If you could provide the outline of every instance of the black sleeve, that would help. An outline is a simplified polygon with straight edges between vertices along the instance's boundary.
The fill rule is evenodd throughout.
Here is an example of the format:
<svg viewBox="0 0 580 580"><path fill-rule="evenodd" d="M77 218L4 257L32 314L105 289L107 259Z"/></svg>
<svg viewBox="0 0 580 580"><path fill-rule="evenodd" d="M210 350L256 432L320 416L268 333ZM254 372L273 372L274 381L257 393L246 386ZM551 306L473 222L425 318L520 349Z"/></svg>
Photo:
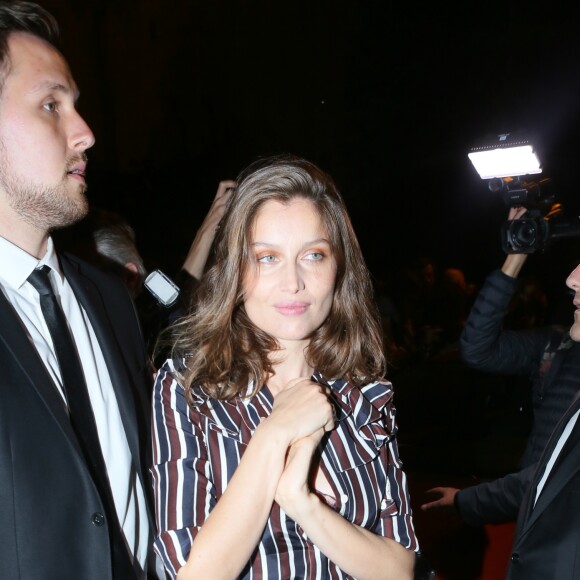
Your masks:
<svg viewBox="0 0 580 580"><path fill-rule="evenodd" d="M525 493L530 482L536 466L532 465L520 471L489 482L469 487L459 491L455 497L455 506L461 517L467 524L477 526L487 524L492 524L515 521Z"/></svg>
<svg viewBox="0 0 580 580"><path fill-rule="evenodd" d="M169 355L169 349L170 341L165 340L158 342L164 331L180 318L189 312L193 297L199 282L185 270L180 270L173 280L180 290L178 298L175 303L170 306L165 306L161 304L144 288L137 298L136 303L149 356L154 360L154 365L157 369Z"/></svg>
<svg viewBox="0 0 580 580"><path fill-rule="evenodd" d="M536 371L545 348L552 341L552 336L556 331L548 327L537 329L515 331L503 330L503 321L517 285L517 280L498 270L489 275L470 312L460 338L460 351L463 362L469 367L486 372L519 375L529 375Z"/></svg>

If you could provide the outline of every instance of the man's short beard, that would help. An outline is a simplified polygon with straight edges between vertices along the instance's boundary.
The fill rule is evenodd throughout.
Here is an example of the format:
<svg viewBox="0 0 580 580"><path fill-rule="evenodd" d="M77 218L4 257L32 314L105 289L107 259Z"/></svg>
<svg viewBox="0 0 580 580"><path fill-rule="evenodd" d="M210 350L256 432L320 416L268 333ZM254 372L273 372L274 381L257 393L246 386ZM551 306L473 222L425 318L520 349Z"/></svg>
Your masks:
<svg viewBox="0 0 580 580"><path fill-rule="evenodd" d="M88 212L88 203L85 193L87 184L78 182L74 185L79 189L75 192L68 173L73 168L75 163L80 162L86 163L86 156L84 152L72 156L65 160L63 175L60 183L54 186L40 185L26 182L24 178L12 172L10 160L5 143L0 138L0 186L8 203L15 213L25 222L42 231L47 232L74 224L82 219Z"/></svg>
<svg viewBox="0 0 580 580"><path fill-rule="evenodd" d="M6 192L10 206L23 220L41 231L50 231L72 225L85 217L88 211L88 201L84 194L86 187L79 184L80 191L74 199L66 193L65 184L52 188L30 186L16 189L7 187L3 178L0 174L0 184Z"/></svg>
<svg viewBox="0 0 580 580"><path fill-rule="evenodd" d="M40 230L47 232L74 224L82 219L88 213L88 202L85 195L86 185L79 183L77 192L72 195L67 189L68 184L66 174L63 180L58 186L50 187L28 184L4 171L6 167L0 151L0 187L4 191L10 207L20 216L22 220Z"/></svg>

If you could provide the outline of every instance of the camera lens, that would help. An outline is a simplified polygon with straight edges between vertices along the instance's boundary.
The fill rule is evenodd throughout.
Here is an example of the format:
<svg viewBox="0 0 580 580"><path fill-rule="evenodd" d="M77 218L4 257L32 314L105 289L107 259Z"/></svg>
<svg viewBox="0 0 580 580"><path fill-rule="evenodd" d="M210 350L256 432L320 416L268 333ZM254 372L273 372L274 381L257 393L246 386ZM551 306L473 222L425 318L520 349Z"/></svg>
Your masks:
<svg viewBox="0 0 580 580"><path fill-rule="evenodd" d="M518 247L526 248L534 245L537 239L537 228L535 222L528 220L523 220L520 222L515 222L511 237L512 237L512 243Z"/></svg>
<svg viewBox="0 0 580 580"><path fill-rule="evenodd" d="M520 219L522 220L507 221L502 228L502 246L507 253L532 253L539 249L545 236L545 225L543 220L539 219Z"/></svg>

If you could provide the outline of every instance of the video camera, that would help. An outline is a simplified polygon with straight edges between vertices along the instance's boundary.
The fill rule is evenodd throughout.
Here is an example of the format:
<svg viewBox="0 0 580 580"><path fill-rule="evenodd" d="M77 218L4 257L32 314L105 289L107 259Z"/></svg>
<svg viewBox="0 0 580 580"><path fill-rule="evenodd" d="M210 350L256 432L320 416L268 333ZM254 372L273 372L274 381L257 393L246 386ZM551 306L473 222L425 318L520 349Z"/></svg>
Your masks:
<svg viewBox="0 0 580 580"><path fill-rule="evenodd" d="M502 249L507 253L533 253L537 251L545 251L551 241L567 237L580 236L580 217L565 218L563 206L556 201L556 197L552 191L552 184L550 178L545 178L532 182L522 181L519 176L514 178L494 179L489 182L489 187L491 191L501 190L507 207L522 206L528 209L521 219L513 220L508 220L502 224L501 231Z"/></svg>
<svg viewBox="0 0 580 580"><path fill-rule="evenodd" d="M472 148L469 157L482 179L489 179L488 186L492 192L501 192L505 203L509 207L523 206L528 210L521 219L505 221L501 226L501 241L504 252L509 254L520 253L528 254L545 250L552 241L562 238L580 236L580 217L568 218L563 217L563 208L552 191L552 184L549 177L537 180L523 181L521 177L541 173L540 163L529 141L521 139L509 139L509 134L499 135L499 139L489 144Z"/></svg>

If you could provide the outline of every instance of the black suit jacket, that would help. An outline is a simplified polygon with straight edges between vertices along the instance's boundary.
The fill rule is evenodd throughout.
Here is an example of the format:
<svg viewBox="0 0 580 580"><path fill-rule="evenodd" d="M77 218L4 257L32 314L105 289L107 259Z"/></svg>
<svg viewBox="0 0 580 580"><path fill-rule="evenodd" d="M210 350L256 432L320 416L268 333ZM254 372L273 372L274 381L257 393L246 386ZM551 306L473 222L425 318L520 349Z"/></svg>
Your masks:
<svg viewBox="0 0 580 580"><path fill-rule="evenodd" d="M537 487L552 453L563 430L574 413L580 409L580 395L579 393L557 426L532 474L523 496L517 521L511 558L507 575L508 580L565 580L580 579L580 421L577 421L568 442L562 451L546 482L535 506L533 504Z"/></svg>
<svg viewBox="0 0 580 580"><path fill-rule="evenodd" d="M106 580L112 578L107 523L97 516L105 512L99 495L88 471L61 398L13 308L0 291L0 578L27 580L53 579ZM151 492L145 470L148 466L149 414L147 399L150 391L151 373L135 309L122 282L71 256L61 256L61 263L64 273L80 303L88 315L106 360L134 463L147 495Z"/></svg>

